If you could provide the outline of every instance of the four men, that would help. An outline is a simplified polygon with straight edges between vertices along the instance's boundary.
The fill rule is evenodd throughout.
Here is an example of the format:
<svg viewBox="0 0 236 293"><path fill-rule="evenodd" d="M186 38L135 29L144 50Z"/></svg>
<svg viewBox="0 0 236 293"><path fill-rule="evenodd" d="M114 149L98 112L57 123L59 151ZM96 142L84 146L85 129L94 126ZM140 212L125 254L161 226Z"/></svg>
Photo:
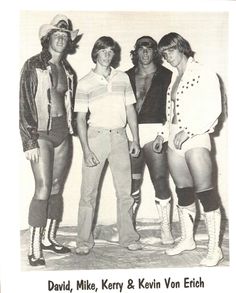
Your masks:
<svg viewBox="0 0 236 293"><path fill-rule="evenodd" d="M209 234L209 245L208 254L201 264L208 266L215 266L223 256L218 244L220 216L218 199L214 191L211 179L211 161L209 156L210 144L207 132L212 132L221 110L219 105L213 114L196 126L198 118L191 122L191 115L186 114L190 92L191 103L200 109L197 99L187 87L200 88L203 72L192 59L193 54L187 41L177 34L170 34L162 38L158 48L157 42L151 36L143 36L137 40L131 54L134 66L125 73L116 69L120 59L120 48L117 42L107 36L100 37L95 43L91 53L95 67L79 81L74 106L76 75L66 59L67 54L75 52L78 30L73 31L70 20L65 15L57 15L50 24L41 26L39 34L43 49L39 55L33 57L26 62L22 70L20 88L20 131L26 158L30 160L35 180L35 193L30 205L29 214L30 235L29 262L33 267L46 264L41 250L50 250L57 253L67 253L71 250L55 240L57 226L61 219L63 210L62 191L71 156L70 133L73 133L72 122L72 111L77 112L77 129L83 152L81 195L78 214L78 231L76 253L80 255L88 254L94 245L93 226L97 195L102 172L107 160L111 169L117 200L117 223L120 245L133 251L142 249L139 239L139 235L135 229L137 212L141 202L141 188L144 166L147 165L155 192L155 201L161 221L161 238L163 244L174 244L170 226L171 194L168 181L169 169L174 180L179 203L179 212L182 231L181 241L173 248L166 251L167 255L173 255L196 248L193 236L193 222L194 186L205 212ZM205 78L212 81L212 89L204 102L208 107L211 103L213 89L215 92L216 106L220 104L219 88L214 75L208 74ZM162 65L162 56L174 67L180 72L176 77L172 77L172 72ZM185 73L194 71L190 86ZM128 143L126 132L126 125L130 134ZM183 90L188 98L185 103ZM202 168L197 168L200 159ZM167 142L169 143L167 163ZM183 99L180 104L179 97Z"/></svg>

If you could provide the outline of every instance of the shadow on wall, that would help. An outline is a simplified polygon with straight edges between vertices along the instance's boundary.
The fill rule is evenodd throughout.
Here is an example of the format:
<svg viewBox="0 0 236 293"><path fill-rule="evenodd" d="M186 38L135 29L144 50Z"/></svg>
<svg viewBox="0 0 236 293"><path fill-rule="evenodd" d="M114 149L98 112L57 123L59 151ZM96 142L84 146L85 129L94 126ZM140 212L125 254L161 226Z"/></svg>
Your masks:
<svg viewBox="0 0 236 293"><path fill-rule="evenodd" d="M213 174L213 182L215 185L216 192L219 194L218 177L218 166L216 160L216 152L217 154L216 146L214 138L219 136L224 124L228 117L228 106L227 95L225 85L223 79L219 76L221 75L217 74L219 81L221 93L221 97L222 111L218 119L218 123L216 127L214 132L211 137L212 150L212 154ZM226 212L221 199L219 195L221 212L222 218L227 219ZM223 159L227 159L227 155L225 152L223 155ZM224 231L225 227L221 227L221 231Z"/></svg>
<svg viewBox="0 0 236 293"><path fill-rule="evenodd" d="M214 135L212 136L216 137L220 135L220 132L223 127L225 121L227 120L228 116L228 102L226 90L225 85L223 80L219 74L217 74L218 80L219 80L221 95L221 99L222 111L218 119L218 123L216 127L215 128Z"/></svg>

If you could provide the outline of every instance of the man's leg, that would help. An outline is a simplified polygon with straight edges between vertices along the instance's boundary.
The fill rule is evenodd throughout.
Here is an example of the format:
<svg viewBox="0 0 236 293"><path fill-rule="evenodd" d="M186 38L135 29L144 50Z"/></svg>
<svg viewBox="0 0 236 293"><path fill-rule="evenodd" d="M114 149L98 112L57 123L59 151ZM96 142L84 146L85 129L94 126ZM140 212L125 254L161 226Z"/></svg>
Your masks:
<svg viewBox="0 0 236 293"><path fill-rule="evenodd" d="M184 251L189 250L193 250L196 246L193 235L195 218L196 213L194 192L192 176L191 175L184 156L177 154L177 152L169 148L168 151L168 159L170 172L176 186L176 191L178 199L178 208L179 220L181 231L181 236L180 240L174 247L167 250L165 254L171 255L175 255L179 254Z"/></svg>
<svg viewBox="0 0 236 293"><path fill-rule="evenodd" d="M40 149L40 154L38 163L32 162L31 161L31 165L35 181L35 191L34 196L31 201L29 209L28 222L30 227L29 231L30 233L30 240L29 251L28 256L30 265L35 266L45 265L45 261L43 256L41 243L42 235L43 228L46 226L47 218L48 199L51 191L52 181L53 155L53 147L51 143L47 141L39 139L38 141Z"/></svg>
<svg viewBox="0 0 236 293"><path fill-rule="evenodd" d="M131 196L131 172L129 152L128 145L126 134L124 129L118 131L111 134L111 141L112 141L110 154L108 158L113 178L114 184L116 190L117 202L117 222L119 234L119 241L122 246L128 247L133 244L136 244L139 239L139 234L135 231L132 220L132 211L133 199ZM142 247L134 246L138 249Z"/></svg>
<svg viewBox="0 0 236 293"><path fill-rule="evenodd" d="M96 205L96 201L100 179L101 175L107 156L109 149L109 140L105 133L93 131L89 131L88 136L90 149L94 152L100 163L93 167L87 167L83 159L82 168L82 172L81 195L79 205L78 215L77 238L77 246L76 253L81 254L87 254L94 245L94 241L92 233L92 229L94 218L94 214Z"/></svg>
<svg viewBox="0 0 236 293"><path fill-rule="evenodd" d="M136 221L137 215L141 202L141 187L143 179L143 175L145 164L143 150L141 149L139 156L136 158L130 156L131 162L131 172L132 180L131 195L134 199L134 203L132 208L133 220L134 227L136 228Z"/></svg>
<svg viewBox="0 0 236 293"><path fill-rule="evenodd" d="M216 266L223 257L222 251L219 245L219 241L221 221L220 204L219 197L214 188L213 189L212 174L212 164L210 155L210 151L206 148L196 148L189 150L186 154L186 158L189 168L194 179L195 190L198 197L202 205L204 210L205 220L208 232L209 241L208 246L208 251L206 257L202 260L200 264L206 266Z"/></svg>
<svg viewBox="0 0 236 293"><path fill-rule="evenodd" d="M158 153L154 152L152 146L153 142L148 142L150 143L145 144L143 149L144 153L145 161L148 167L150 175L155 191L155 202L161 221L161 238L163 244L172 244L174 241L173 237L172 237L170 224L171 220L171 193L169 185L169 175L167 158L166 149L166 143L162 152Z"/></svg>
<svg viewBox="0 0 236 293"><path fill-rule="evenodd" d="M67 174L71 159L71 153L72 148L71 141L71 137L67 136L61 144L54 149L54 155L53 174L52 187L51 194L49 198L47 220L47 224L45 228L42 242L42 246L44 250L49 250L58 253L62 254L71 252L69 248L59 243L56 239L56 235L60 221L62 220L63 210L63 201L62 192L64 184L65 178Z"/></svg>

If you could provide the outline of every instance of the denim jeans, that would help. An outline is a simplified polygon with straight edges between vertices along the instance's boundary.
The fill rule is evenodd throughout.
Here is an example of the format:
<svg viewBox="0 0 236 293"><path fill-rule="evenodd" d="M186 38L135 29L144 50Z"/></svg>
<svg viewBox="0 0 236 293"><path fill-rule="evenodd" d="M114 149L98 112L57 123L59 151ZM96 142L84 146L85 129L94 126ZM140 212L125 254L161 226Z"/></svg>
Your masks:
<svg viewBox="0 0 236 293"><path fill-rule="evenodd" d="M99 128L89 127L88 132L88 140L90 148L95 154L100 162L99 164L94 167L87 167L83 161L82 168L82 176L81 195L78 214L78 231L77 246L80 247L84 246L92 248L94 244L92 229L99 183L106 160L108 160L111 171L116 192L117 204L117 224L119 236L119 244L125 247L138 240L139 236L134 229L132 221L132 210L133 200L131 196L131 170L128 143L125 129L122 128L111 130Z"/></svg>

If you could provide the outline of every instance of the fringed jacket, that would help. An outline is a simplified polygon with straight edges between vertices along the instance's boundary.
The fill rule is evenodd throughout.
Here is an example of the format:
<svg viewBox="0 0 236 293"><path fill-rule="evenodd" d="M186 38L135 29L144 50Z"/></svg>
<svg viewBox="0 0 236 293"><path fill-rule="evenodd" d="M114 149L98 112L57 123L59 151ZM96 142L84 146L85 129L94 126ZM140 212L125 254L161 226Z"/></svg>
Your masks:
<svg viewBox="0 0 236 293"><path fill-rule="evenodd" d="M51 114L51 96L50 92L52 87L51 68L49 61L51 59L51 55L48 51L44 50L41 53L27 60L24 65L21 73L20 86L20 115L19 124L21 137L24 151L38 147L38 130L47 131L51 130L51 123L52 119ZM71 134L73 133L72 120L76 82L76 74L66 59L65 58L62 62L67 78L67 90L65 94L65 106L66 110L68 127Z"/></svg>

